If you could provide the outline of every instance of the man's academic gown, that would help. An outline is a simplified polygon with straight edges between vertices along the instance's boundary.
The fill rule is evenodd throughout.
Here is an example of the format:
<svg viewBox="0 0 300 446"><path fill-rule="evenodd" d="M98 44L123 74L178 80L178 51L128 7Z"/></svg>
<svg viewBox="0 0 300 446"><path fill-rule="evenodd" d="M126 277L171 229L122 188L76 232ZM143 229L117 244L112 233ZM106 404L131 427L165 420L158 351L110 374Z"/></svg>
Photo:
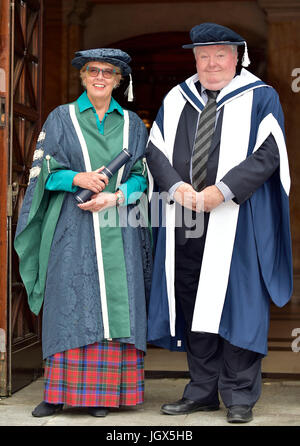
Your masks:
<svg viewBox="0 0 300 446"><path fill-rule="evenodd" d="M263 354L267 354L267 337L269 325L269 300L282 307L290 298L292 291L292 262L288 196L290 181L284 134L282 111L276 91L244 69L220 93L217 99L218 121L208 160L208 186L222 180L235 195L234 200L224 203L204 217L203 257L191 331L217 333L234 345ZM190 182L190 162L198 118L205 106L196 86L198 79L196 75L172 89L165 98L151 131L147 152L147 164L159 191L167 191L178 181ZM154 234L155 248L154 270L148 315L148 341L173 350L184 349L184 331L182 315L177 313L174 285L174 262L176 243L182 244L186 228L175 228L176 203L164 201L162 211L165 215L165 222L157 227Z"/></svg>

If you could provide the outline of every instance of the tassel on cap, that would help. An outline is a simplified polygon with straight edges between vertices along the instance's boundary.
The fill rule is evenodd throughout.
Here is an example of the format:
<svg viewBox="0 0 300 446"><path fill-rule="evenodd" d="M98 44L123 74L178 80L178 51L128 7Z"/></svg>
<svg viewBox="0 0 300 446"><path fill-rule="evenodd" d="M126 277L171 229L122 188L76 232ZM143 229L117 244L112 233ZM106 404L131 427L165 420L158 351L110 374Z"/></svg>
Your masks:
<svg viewBox="0 0 300 446"><path fill-rule="evenodd" d="M248 55L248 50L246 40L244 43L245 46L244 53L242 60L242 66L244 67L248 67L250 64L251 63Z"/></svg>
<svg viewBox="0 0 300 446"><path fill-rule="evenodd" d="M133 86L132 77L130 73L129 75L130 81L128 86L124 94L125 95L127 95L127 98L128 102L133 102L134 97L133 94Z"/></svg>

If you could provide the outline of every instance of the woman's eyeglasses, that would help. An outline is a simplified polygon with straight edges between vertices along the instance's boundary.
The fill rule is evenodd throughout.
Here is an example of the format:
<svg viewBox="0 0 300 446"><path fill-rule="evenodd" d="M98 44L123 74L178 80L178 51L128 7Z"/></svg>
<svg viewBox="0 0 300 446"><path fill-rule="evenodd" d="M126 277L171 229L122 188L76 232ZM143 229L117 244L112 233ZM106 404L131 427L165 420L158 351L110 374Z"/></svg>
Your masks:
<svg viewBox="0 0 300 446"><path fill-rule="evenodd" d="M113 75L117 74L121 74L115 69L105 68L101 68L94 66L87 66L86 70L91 77L97 77L101 71L103 76L106 79L111 79Z"/></svg>

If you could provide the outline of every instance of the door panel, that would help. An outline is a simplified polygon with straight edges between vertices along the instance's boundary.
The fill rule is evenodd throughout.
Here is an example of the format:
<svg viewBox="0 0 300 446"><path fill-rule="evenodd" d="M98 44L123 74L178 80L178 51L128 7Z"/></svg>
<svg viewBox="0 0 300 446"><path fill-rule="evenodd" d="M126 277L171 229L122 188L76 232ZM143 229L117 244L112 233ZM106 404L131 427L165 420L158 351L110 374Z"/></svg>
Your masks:
<svg viewBox="0 0 300 446"><path fill-rule="evenodd" d="M30 169L37 138L41 125L41 94L42 72L42 26L43 6L42 1L32 0L28 1L14 0L14 43L12 87L13 104L12 113L12 144L10 170L12 196L11 235L11 242L9 247L11 256L10 264L11 268L10 306L11 340L10 344L11 352L11 371L12 393L34 380L41 372L42 367L41 346L41 318L32 314L28 306L26 292L19 274L18 258L13 248L13 241L19 214L28 182Z"/></svg>
<svg viewBox="0 0 300 446"><path fill-rule="evenodd" d="M2 201L0 207L0 396L7 396L9 385L8 362L7 344L8 334L7 301L7 285L8 255L7 244L8 240L7 225L7 213L6 202L8 182L9 132L9 102L10 96L9 92L10 50L10 12L9 1L0 3L0 173L0 196Z"/></svg>

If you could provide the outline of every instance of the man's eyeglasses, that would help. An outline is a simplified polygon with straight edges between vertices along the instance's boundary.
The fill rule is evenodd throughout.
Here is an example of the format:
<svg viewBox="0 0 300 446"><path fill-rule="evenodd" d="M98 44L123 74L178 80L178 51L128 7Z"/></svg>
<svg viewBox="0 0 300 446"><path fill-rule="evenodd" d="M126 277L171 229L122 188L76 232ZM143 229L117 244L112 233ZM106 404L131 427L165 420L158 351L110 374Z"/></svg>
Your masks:
<svg viewBox="0 0 300 446"><path fill-rule="evenodd" d="M91 77L97 77L101 71L103 76L106 79L111 79L113 75L117 74L121 74L115 69L105 68L101 68L94 66L87 66L86 70Z"/></svg>

